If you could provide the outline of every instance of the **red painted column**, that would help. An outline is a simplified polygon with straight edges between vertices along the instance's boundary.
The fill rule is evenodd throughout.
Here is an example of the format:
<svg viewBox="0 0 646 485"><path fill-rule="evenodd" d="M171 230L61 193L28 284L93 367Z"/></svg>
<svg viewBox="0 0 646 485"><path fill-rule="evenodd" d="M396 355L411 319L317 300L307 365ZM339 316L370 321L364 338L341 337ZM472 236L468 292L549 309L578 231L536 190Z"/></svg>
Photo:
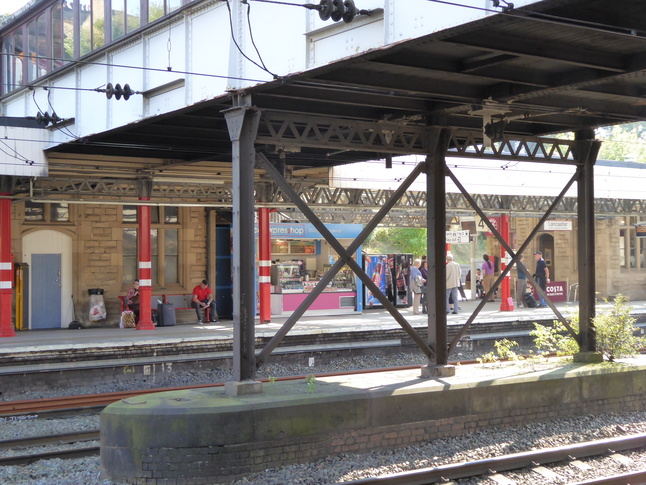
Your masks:
<svg viewBox="0 0 646 485"><path fill-rule="evenodd" d="M510 275L508 273L501 283L501 300L500 311L514 311L514 302L510 295ZM507 244L509 244L510 232L509 215L502 215L500 219L500 234ZM501 271L504 271L506 267L506 252L503 246L501 248Z"/></svg>
<svg viewBox="0 0 646 485"><path fill-rule="evenodd" d="M12 318L12 301L13 275L11 259L12 252L11 225L11 199L0 199L0 337L12 337L16 335L13 325ZM11 195L5 193L4 195Z"/></svg>
<svg viewBox="0 0 646 485"><path fill-rule="evenodd" d="M258 208L259 232L259 279L260 301L260 323L269 323L271 319L271 243L270 220L270 208Z"/></svg>
<svg viewBox="0 0 646 485"><path fill-rule="evenodd" d="M140 301L140 318L136 328L138 330L153 330L155 327L151 319L152 277L151 250L151 207L143 204L138 207L138 270ZM150 197L140 197L139 201L149 201Z"/></svg>

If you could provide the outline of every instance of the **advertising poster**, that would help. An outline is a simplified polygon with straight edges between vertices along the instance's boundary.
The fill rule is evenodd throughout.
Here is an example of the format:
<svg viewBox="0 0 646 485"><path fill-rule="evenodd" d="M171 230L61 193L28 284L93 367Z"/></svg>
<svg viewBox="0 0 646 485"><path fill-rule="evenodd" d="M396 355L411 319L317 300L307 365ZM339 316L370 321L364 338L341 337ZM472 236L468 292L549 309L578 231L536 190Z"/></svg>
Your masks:
<svg viewBox="0 0 646 485"><path fill-rule="evenodd" d="M365 255L365 273L372 278L371 279L385 296L387 293L387 279L386 275L387 265L387 256L383 255ZM381 303L368 288L366 288L365 297L365 304L366 308L381 307Z"/></svg>

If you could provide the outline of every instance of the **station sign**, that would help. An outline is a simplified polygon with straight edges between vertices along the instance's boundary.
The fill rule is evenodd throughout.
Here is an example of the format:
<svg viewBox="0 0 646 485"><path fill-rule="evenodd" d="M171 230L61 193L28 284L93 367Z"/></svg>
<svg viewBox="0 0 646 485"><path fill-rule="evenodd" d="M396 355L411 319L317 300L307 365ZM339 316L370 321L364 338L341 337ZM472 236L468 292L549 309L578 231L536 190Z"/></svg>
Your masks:
<svg viewBox="0 0 646 485"><path fill-rule="evenodd" d="M556 220L548 220L544 222L544 231L572 231L572 221Z"/></svg>
<svg viewBox="0 0 646 485"><path fill-rule="evenodd" d="M489 228L485 222L480 216L476 216L476 230L479 232L485 232L485 236L489 237L493 236L493 233L489 231ZM489 222L493 225L497 232L500 230L500 217L488 217Z"/></svg>
<svg viewBox="0 0 646 485"><path fill-rule="evenodd" d="M646 224L644 223L640 223L642 224L637 224L635 225L636 237L646 237Z"/></svg>
<svg viewBox="0 0 646 485"><path fill-rule="evenodd" d="M451 244L460 244L469 243L469 234L470 234L468 230L463 230L461 231L446 231L446 243Z"/></svg>

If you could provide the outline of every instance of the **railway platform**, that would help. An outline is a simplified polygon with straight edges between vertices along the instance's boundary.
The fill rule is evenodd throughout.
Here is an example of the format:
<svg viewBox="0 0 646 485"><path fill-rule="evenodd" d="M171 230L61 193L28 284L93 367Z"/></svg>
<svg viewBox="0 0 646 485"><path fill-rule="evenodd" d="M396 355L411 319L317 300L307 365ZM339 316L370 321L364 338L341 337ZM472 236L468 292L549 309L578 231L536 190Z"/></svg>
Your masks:
<svg viewBox="0 0 646 485"><path fill-rule="evenodd" d="M141 331L133 329L100 328L38 330L17 331L16 336L0 340L0 368L11 365L7 357L46 352L79 353L90 350L95 353L107 349L186 344L205 342L231 341L233 333L233 320L222 320L218 323L200 325L196 323L164 327ZM400 326L385 309L371 309L355 315L302 317L290 331L288 336L297 337L302 343L308 336L332 334L363 334L380 332L386 335L401 330ZM512 311L500 311L500 301L486 304L472 325L467 335L490 333L526 333L526 328L532 328L533 322L550 322L556 318L551 308L523 308ZM459 314L447 314L449 330L457 331L468 319L480 302L472 300L461 300ZM287 318L274 318L270 323L257 324L255 329L256 337L260 340L271 338L279 330ZM425 330L427 326L427 315L414 315L411 308L398 309L415 329ZM638 323L646 322L646 301L631 301L630 305ZM578 302L554 304L563 315L578 313ZM611 308L614 304L603 302L597 304L597 313Z"/></svg>
<svg viewBox="0 0 646 485"><path fill-rule="evenodd" d="M225 320L215 324L185 324L142 331L134 329L106 328L39 330L18 332L16 336L0 340L0 379L31 373L41 373L113 367L129 373L132 366L139 372L144 366L158 364L187 365L212 360L231 359L233 352L233 320ZM372 309L356 315L303 317L290 331L273 353L273 357L299 353L325 353L330 356L348 351L365 353L386 348L396 351L403 347L416 348L412 340L387 311L382 309ZM487 303L466 333L461 343L466 350L478 348L488 351L496 339L508 338L518 340L528 338L535 322L549 324L556 318L551 308L500 311L500 302ZM459 302L460 310L458 315L448 314L448 339L452 340L480 302L464 300ZM286 318L280 318L264 324L257 324L255 329L257 348L262 348L280 329ZM401 308L400 311L423 339L427 338L428 325L426 315L413 315L411 308ZM646 300L629 302L639 325L646 326ZM559 303L555 306L564 315L578 311L577 303ZM610 309L613 303L599 303L596 312Z"/></svg>

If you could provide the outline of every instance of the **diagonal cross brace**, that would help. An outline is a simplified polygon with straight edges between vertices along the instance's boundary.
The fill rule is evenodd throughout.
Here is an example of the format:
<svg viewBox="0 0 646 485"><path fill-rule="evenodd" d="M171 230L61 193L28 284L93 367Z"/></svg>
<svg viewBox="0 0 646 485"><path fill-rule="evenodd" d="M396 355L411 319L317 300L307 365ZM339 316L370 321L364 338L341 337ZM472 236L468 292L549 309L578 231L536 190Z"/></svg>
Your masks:
<svg viewBox="0 0 646 485"><path fill-rule="evenodd" d="M449 353L453 350L461 338L470 326L503 279L517 262L518 255L522 254L538 231L541 226L548 218L576 180L582 168L577 167L576 171L560 193L555 199L516 253L511 248L500 234L454 174L446 167L447 174L465 197L476 212L487 225L489 229L494 235L512 258L510 264L505 268L482 300L449 345ZM567 321L537 284L527 269L521 266L521 270L534 285L538 292L545 300L561 322L572 336L578 341L579 337L575 330L571 327Z"/></svg>
<svg viewBox="0 0 646 485"><path fill-rule="evenodd" d="M291 200L315 227L338 254L339 258L299 306L257 356L256 362L258 367L280 343L288 332L343 266L346 263L362 281L368 287L406 332L429 358L433 355L433 351L372 281L358 264L350 256L355 252L423 170L424 164L418 164L395 192L346 250L300 197L263 154L259 153L256 158L259 165L266 170Z"/></svg>

